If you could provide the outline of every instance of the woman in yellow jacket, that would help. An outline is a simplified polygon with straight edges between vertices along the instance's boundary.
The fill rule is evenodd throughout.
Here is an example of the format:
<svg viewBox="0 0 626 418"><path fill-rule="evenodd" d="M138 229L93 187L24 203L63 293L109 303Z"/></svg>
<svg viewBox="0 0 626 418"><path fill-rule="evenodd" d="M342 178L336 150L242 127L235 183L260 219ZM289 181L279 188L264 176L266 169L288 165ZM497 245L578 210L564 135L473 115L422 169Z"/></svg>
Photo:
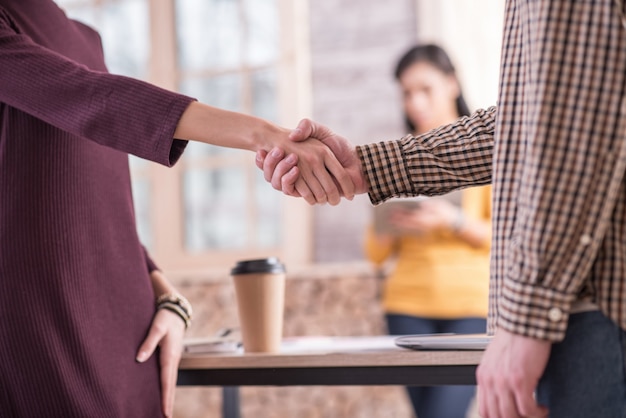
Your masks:
<svg viewBox="0 0 626 418"><path fill-rule="evenodd" d="M365 247L367 258L380 267L390 260L395 263L385 282L382 300L390 335L433 333L485 333L488 301L489 259L491 202L490 187L486 186L417 201L411 209L395 207L381 213L387 226L383 231L373 226L368 230ZM410 49L397 64L396 77L402 89L407 124L414 134L419 134L448 123L469 114L452 63L444 50L434 45L421 45ZM435 387L410 387L408 391L415 411L419 418L464 417L474 392L474 386L439 386Z"/></svg>

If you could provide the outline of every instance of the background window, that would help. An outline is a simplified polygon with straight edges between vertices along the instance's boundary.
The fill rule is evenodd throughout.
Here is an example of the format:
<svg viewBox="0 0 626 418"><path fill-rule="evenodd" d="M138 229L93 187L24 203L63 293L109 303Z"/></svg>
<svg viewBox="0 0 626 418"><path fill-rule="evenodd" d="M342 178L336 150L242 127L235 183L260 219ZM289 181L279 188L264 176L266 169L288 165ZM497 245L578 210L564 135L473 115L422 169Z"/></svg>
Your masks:
<svg viewBox="0 0 626 418"><path fill-rule="evenodd" d="M254 114L275 121L277 116L277 81L276 77L279 39L277 6L274 0L192 0L178 0L176 4L178 54L177 59L180 71L179 90L211 105L230 110ZM280 245L280 223L274 222L261 226L258 208L262 207L265 220L280 218L279 194L261 193L256 189L265 189L267 185L256 182L257 169L250 165L248 152L191 144L184 155L183 173L183 196L185 228L184 242L187 250L195 252L220 249L240 249ZM216 24L207 24L206 16L211 16Z"/></svg>
<svg viewBox="0 0 626 418"><path fill-rule="evenodd" d="M287 50L294 47L281 41L281 24L285 19L285 3L278 0L165 0L161 1L133 0L62 0L57 3L71 16L95 27L102 36L107 64L111 72L144 79L181 92L213 106L256 115L287 126L285 108L294 107L281 92L295 87L286 87L279 74L286 75L295 68L294 55ZM131 156L130 162L138 230L141 239L161 266L170 270L230 265L238 258L273 255L293 260L308 260L307 245L296 243L294 238L307 240L307 224L294 225L294 217L284 216L287 207L295 204L270 187L255 166L251 152L190 143L181 161L171 170ZM291 237L285 231L297 232ZM289 75L286 80L298 78Z"/></svg>

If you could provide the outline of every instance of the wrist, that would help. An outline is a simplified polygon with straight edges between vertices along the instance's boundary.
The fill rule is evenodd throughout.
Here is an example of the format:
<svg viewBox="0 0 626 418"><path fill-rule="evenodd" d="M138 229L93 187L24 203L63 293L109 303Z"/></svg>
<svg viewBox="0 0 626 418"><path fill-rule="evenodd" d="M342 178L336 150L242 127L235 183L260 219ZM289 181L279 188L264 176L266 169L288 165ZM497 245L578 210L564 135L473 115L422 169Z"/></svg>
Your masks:
<svg viewBox="0 0 626 418"><path fill-rule="evenodd" d="M151 283L155 297L157 297L160 295L168 293L176 293L176 290L167 279L164 274L164 273L159 270L153 270L150 274Z"/></svg>
<svg viewBox="0 0 626 418"><path fill-rule="evenodd" d="M370 185L368 177L365 172L365 168L363 160L359 156L356 147L351 150L352 158L355 162L358 172L357 176L357 180L355 183L355 194L359 194L368 193L370 189Z"/></svg>
<svg viewBox="0 0 626 418"><path fill-rule="evenodd" d="M185 324L186 330L191 324L192 316L193 312L192 307L188 300L183 296L175 292L165 293L157 298L155 303L157 311L163 309L169 310L179 316Z"/></svg>
<svg viewBox="0 0 626 418"><path fill-rule="evenodd" d="M243 149L256 152L260 149L269 149L271 142L269 138L278 132L279 128L270 122L258 117L214 107L200 102L192 102L182 114L174 134L175 138L189 140L222 147Z"/></svg>
<svg viewBox="0 0 626 418"><path fill-rule="evenodd" d="M284 150L286 144L277 142L277 138L284 136L286 140L289 131L263 119L255 118L258 124L248 132L242 132L245 136L249 136L251 138L250 149L255 152L262 150L269 152L272 148L278 147Z"/></svg>

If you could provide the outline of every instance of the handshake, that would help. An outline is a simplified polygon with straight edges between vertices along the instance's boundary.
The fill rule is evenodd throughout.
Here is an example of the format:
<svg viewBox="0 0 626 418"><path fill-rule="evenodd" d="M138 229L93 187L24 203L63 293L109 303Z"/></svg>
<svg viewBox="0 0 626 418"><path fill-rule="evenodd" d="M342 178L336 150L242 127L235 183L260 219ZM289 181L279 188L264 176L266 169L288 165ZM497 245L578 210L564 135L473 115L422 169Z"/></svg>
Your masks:
<svg viewBox="0 0 626 418"><path fill-rule="evenodd" d="M337 205L343 197L351 201L355 194L367 193L369 185L356 149L347 139L334 133L329 128L304 118L288 136L289 141L273 148L269 152L262 149L256 153L256 165L263 170L265 179L276 189L290 196L302 197L310 204L326 204Z"/></svg>

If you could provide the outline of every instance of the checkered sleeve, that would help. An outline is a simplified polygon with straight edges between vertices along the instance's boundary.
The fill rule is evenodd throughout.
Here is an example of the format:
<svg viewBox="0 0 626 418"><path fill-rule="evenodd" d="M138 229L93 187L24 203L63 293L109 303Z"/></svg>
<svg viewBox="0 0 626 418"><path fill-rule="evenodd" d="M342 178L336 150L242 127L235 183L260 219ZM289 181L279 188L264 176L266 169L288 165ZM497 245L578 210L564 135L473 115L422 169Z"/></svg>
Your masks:
<svg viewBox="0 0 626 418"><path fill-rule="evenodd" d="M504 49L503 86L500 99L515 116L507 119L502 109L503 122L499 133L495 159L497 168L494 174L500 225L511 225L505 247L495 246L503 257L502 268L495 273L503 279L497 297L497 327L517 334L554 341L564 338L572 305L589 279L592 266L606 237L609 219L614 216L616 198L623 175L620 155L625 136L620 109L626 93L626 37L613 2L574 2L562 1L527 2L517 11L523 30L510 30L510 41ZM612 276L620 274L608 271L605 290L598 281L593 283L594 291L601 296L621 293ZM603 249L602 257L608 258L615 245ZM514 28L516 22L511 20L506 27Z"/></svg>
<svg viewBox="0 0 626 418"><path fill-rule="evenodd" d="M492 107L486 110L480 110L469 117L465 117L450 125L444 126L419 136L408 135L399 140L357 146L357 152L363 163L365 174L369 181L370 187L369 196L372 203L378 204L392 197L404 197L422 195L440 195L458 189L491 183L493 142L496 108Z"/></svg>

